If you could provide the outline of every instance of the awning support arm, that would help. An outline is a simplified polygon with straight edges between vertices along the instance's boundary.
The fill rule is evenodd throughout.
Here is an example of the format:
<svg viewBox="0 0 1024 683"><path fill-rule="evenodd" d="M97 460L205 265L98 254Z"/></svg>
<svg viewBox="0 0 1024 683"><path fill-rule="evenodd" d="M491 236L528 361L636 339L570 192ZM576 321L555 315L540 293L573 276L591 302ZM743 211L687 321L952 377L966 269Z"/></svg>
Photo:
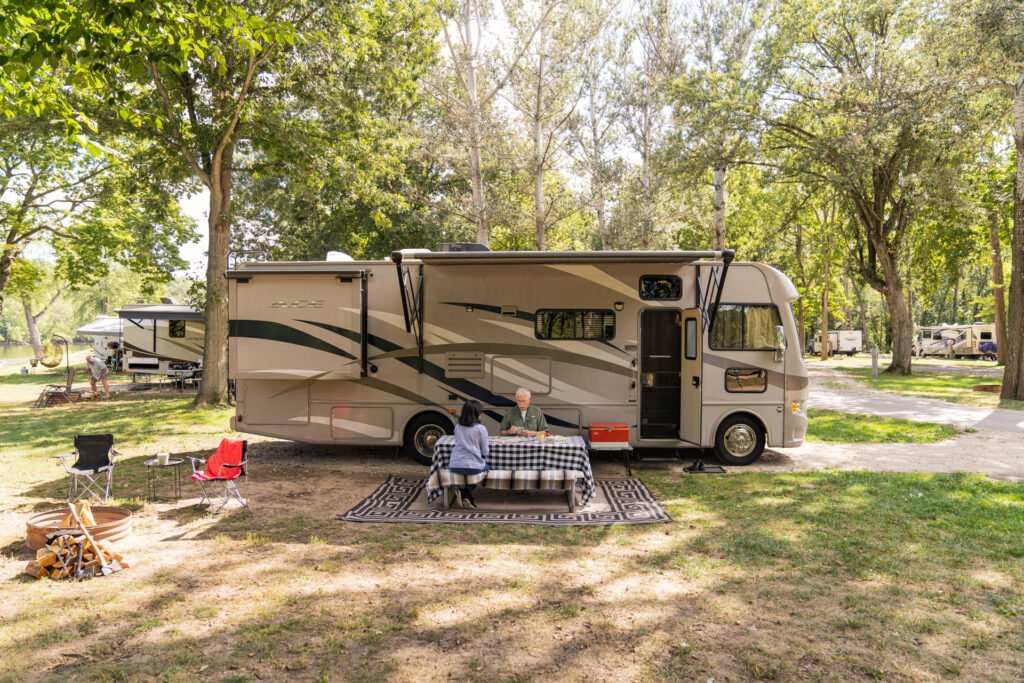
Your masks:
<svg viewBox="0 0 1024 683"><path fill-rule="evenodd" d="M423 272L422 264L420 268L420 274L416 289L412 288L409 268L402 265L403 254L399 251L393 251L392 259L396 266L406 331L413 334L416 340L419 358L420 373L423 371L423 336L422 313Z"/></svg>
<svg viewBox="0 0 1024 683"><path fill-rule="evenodd" d="M362 270L360 276L360 294L361 298L360 315L360 355L361 377L367 377L368 359L368 274L366 270Z"/></svg>
<svg viewBox="0 0 1024 683"><path fill-rule="evenodd" d="M709 271L706 285L701 279L699 264L695 270L695 275L697 287L697 305L700 310L705 330L710 331L714 324L728 272L729 267L735 256L735 250L728 249L721 252L722 266L711 266ZM714 300L714 305L708 306L713 296Z"/></svg>

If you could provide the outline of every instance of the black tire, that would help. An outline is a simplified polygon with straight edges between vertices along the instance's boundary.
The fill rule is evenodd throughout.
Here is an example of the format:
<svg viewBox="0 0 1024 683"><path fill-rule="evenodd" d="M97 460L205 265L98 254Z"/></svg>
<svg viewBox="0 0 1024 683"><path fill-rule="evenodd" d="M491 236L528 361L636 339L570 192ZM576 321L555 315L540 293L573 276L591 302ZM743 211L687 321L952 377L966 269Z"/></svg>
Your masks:
<svg viewBox="0 0 1024 683"><path fill-rule="evenodd" d="M729 465L744 466L753 463L761 456L765 447L766 437L764 429L756 419L745 415L734 415L725 419L719 427L716 434L714 450L719 460Z"/></svg>
<svg viewBox="0 0 1024 683"><path fill-rule="evenodd" d="M424 414L415 418L407 425L404 435L404 451L418 464L429 466L432 462L433 446L437 439L444 435L453 433L453 426L450 420L437 414Z"/></svg>

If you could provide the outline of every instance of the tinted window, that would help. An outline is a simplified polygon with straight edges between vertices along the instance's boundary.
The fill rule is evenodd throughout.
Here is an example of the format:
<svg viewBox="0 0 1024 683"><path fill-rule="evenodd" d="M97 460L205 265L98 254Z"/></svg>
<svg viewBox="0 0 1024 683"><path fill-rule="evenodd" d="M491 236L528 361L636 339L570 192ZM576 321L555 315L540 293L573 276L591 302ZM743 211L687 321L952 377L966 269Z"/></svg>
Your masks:
<svg viewBox="0 0 1024 683"><path fill-rule="evenodd" d="M765 369L743 368L730 368L726 370L725 379L725 388L727 392L736 393L756 393L765 392L767 385L767 377Z"/></svg>
<svg viewBox="0 0 1024 683"><path fill-rule="evenodd" d="M981 332L980 333L980 339L983 340L991 340L992 338L992 332L983 331Z"/></svg>
<svg viewBox="0 0 1024 683"><path fill-rule="evenodd" d="M613 339L615 331L615 319L614 312L609 310L563 309L543 309L537 311L535 322L535 336L539 339L605 340Z"/></svg>
<svg viewBox="0 0 1024 683"><path fill-rule="evenodd" d="M640 293L641 299L648 300L677 300L681 298L682 294L682 284L681 280L678 276L670 275L646 275L641 277L640 282Z"/></svg>
<svg viewBox="0 0 1024 683"><path fill-rule="evenodd" d="M781 324L777 308L773 305L731 304L720 304L710 336L710 347L717 349L760 350L773 350L776 342L776 327Z"/></svg>
<svg viewBox="0 0 1024 683"><path fill-rule="evenodd" d="M174 338L185 338L186 325L185 321L181 320L168 320L169 337Z"/></svg>
<svg viewBox="0 0 1024 683"><path fill-rule="evenodd" d="M685 321L685 358L688 360L694 360L697 356L697 321L693 318L687 318Z"/></svg>

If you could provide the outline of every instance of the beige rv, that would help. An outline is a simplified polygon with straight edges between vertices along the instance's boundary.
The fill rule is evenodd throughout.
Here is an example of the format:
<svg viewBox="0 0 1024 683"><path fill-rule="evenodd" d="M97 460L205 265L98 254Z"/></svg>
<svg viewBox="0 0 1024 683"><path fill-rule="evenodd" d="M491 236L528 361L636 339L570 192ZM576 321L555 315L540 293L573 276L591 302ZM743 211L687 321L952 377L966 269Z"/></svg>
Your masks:
<svg viewBox="0 0 1024 683"><path fill-rule="evenodd" d="M997 356L997 348L995 336L995 323L977 323L962 327L954 341L951 348L952 358L959 358L967 357L974 358L983 358L995 360Z"/></svg>
<svg viewBox="0 0 1024 683"><path fill-rule="evenodd" d="M310 443L402 445L417 462L429 463L435 439L452 432L456 413L467 398L483 403L487 429L494 434L518 387L528 387L554 433L585 435L590 422L625 422L634 448L708 447L730 464L747 464L757 459L765 446L797 447L806 432L807 375L790 306L798 293L786 275L763 263L732 262L733 251L599 252L489 252L456 245L449 251L403 250L382 261L240 263L228 271L230 312L229 373L235 382L237 409L231 424L236 430Z"/></svg>
<svg viewBox="0 0 1024 683"><path fill-rule="evenodd" d="M162 303L158 304L127 304L117 311L121 321L121 331L124 354L123 371L142 374L156 374L188 378L196 374L202 367L205 327L204 313L193 309L188 304Z"/></svg>

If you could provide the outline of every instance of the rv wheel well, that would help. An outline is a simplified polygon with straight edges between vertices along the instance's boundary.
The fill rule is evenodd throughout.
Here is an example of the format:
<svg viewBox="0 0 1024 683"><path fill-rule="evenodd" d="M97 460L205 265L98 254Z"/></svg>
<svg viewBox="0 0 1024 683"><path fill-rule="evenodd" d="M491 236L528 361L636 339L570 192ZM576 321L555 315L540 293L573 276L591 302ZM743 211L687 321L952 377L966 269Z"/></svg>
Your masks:
<svg viewBox="0 0 1024 683"><path fill-rule="evenodd" d="M761 417L754 413L746 410L738 410L722 416L722 417L715 425L713 435L717 435L718 430L723 422L734 416L744 416L751 419L761 426L765 433L766 444L767 443L769 432L767 426Z"/></svg>
<svg viewBox="0 0 1024 683"><path fill-rule="evenodd" d="M454 426L455 422L450 415L444 413L436 410L426 410L410 416L403 428L403 432L408 429L411 424L427 416L435 417L447 422L450 425Z"/></svg>

